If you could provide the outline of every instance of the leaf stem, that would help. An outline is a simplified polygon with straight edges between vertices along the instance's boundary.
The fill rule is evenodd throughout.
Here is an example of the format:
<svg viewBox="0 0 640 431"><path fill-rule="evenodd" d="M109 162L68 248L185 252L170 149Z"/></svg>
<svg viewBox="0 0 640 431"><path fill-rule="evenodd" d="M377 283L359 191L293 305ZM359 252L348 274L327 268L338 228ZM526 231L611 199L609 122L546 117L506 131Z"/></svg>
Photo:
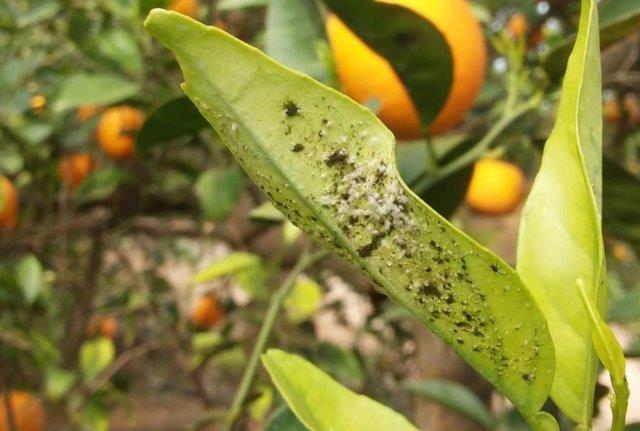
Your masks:
<svg viewBox="0 0 640 431"><path fill-rule="evenodd" d="M242 412L245 400L251 387L256 374L260 356L264 350L274 325L276 319L284 301L290 292L297 278L304 270L317 261L323 258L328 254L325 250L314 254L303 253L283 284L273 295L253 350L244 373L238 390L235 396L227 418L227 422L222 429L225 431L230 431Z"/></svg>
<svg viewBox="0 0 640 431"><path fill-rule="evenodd" d="M461 156L444 166L432 175L423 177L413 188L416 193L421 194L444 178L457 171L471 164L481 157L492 144L504 131L508 127L516 120L527 112L537 106L541 99L539 94L532 97L526 102L512 110L505 110L499 119L475 146Z"/></svg>

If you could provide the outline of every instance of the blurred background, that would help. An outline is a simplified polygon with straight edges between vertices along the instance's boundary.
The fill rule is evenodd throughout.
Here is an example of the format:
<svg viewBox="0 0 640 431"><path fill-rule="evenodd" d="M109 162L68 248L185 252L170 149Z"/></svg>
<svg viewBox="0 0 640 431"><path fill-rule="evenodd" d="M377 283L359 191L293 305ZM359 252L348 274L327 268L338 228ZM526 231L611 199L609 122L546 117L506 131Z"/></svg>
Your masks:
<svg viewBox="0 0 640 431"><path fill-rule="evenodd" d="M579 0L392 0L397 9L380 9L376 2L347 0L1 0L0 9L0 431L78 430L217 430L233 400L272 295L288 275L303 250L317 247L271 205L239 168L222 143L180 91L181 74L172 55L145 33L141 23L151 7L167 7L224 30L282 62L344 92L376 113L398 137L398 163L404 179L419 196L464 231L514 265L520 207L539 165L541 150L553 124L561 80L577 26ZM361 273L331 254L298 274L275 325L269 344L304 355L346 386L390 405L425 430L527 430L526 426L511 406L408 313L379 294ZM640 261L640 3L636 0L600 1L600 31L603 49L604 221L611 302L608 317L626 352L631 389L627 429L640 429ZM236 430L278 430L273 419L287 414L277 392L261 369L244 403ZM597 389L596 429L607 430L609 411L605 378Z"/></svg>

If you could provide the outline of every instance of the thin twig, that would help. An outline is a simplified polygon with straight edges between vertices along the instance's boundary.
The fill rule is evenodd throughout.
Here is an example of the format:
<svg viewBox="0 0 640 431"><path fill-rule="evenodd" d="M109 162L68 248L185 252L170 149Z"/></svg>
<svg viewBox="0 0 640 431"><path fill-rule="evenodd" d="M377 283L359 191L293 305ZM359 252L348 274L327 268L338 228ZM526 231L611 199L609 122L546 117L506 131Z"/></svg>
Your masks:
<svg viewBox="0 0 640 431"><path fill-rule="evenodd" d="M251 387L257 371L260 356L264 350L274 325L276 318L280 311L282 304L290 292L298 276L310 265L326 256L327 252L321 252L311 255L304 252L282 285L273 295L253 350L243 376L238 390L232 404L228 417L227 422L223 428L224 431L230 431L241 414L247 396Z"/></svg>

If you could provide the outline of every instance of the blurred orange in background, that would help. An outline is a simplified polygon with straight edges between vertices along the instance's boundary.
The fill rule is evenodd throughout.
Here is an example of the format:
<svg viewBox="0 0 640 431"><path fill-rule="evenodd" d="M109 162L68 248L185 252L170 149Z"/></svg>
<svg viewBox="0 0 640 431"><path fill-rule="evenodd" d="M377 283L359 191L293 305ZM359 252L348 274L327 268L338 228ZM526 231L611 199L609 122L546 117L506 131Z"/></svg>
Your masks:
<svg viewBox="0 0 640 431"><path fill-rule="evenodd" d="M30 393L22 391L11 391L9 394L9 403L11 406L11 415L16 429L12 428L9 423L9 416L6 410L5 400L6 394L0 394L0 431L40 431L44 430L46 420L44 410L40 401L37 397Z"/></svg>
<svg viewBox="0 0 640 431"><path fill-rule="evenodd" d="M17 224L18 220L19 202L16 190L12 182L5 177L0 176L0 186L2 189L0 197L0 228L14 228Z"/></svg>
<svg viewBox="0 0 640 431"><path fill-rule="evenodd" d="M117 106L108 109L103 113L98 125L96 134L98 142L103 151L109 156L114 159L119 160L131 159L134 154L135 137L144 122L145 116L141 110L128 106Z"/></svg>

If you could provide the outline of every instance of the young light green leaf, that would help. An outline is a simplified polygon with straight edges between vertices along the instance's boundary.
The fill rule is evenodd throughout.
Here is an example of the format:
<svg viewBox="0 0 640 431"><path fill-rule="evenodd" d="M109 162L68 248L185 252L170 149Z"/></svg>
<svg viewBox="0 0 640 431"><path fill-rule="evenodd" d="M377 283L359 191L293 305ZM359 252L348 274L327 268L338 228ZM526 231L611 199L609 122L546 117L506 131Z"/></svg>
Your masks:
<svg viewBox="0 0 640 431"><path fill-rule="evenodd" d="M312 431L346 431L353 430L382 431L418 431L415 427L404 417L388 407L362 395L353 392L340 384L309 362L296 355L289 354L281 350L271 349L262 355L262 361L274 383L289 406L303 424Z"/></svg>
<svg viewBox="0 0 640 431"><path fill-rule="evenodd" d="M116 103L128 98L137 93L139 89L138 85L116 75L108 74L89 74L81 73L68 76L63 80L52 105L55 110L62 110L74 108L86 105L106 105Z"/></svg>
<svg viewBox="0 0 640 431"><path fill-rule="evenodd" d="M79 359L80 368L82 372L85 381L89 381L95 378L111 364L115 357L115 347L113 343L109 338L102 337L85 341L80 348Z"/></svg>
<svg viewBox="0 0 640 431"><path fill-rule="evenodd" d="M602 307L606 293L602 283L604 261L600 221L602 134L600 59L598 37L598 19L595 0L583 0L579 34L566 73L556 124L545 146L542 164L524 209L520 230L517 268L521 277L534 294L547 319L556 350L556 373L551 394L555 402L567 416L579 423L588 425L591 420L596 364L590 336L591 328L589 317L580 305L577 291L572 287L578 278L584 278L588 296Z"/></svg>
<svg viewBox="0 0 640 431"><path fill-rule="evenodd" d="M234 275L262 265L260 257L254 254L243 252L236 252L228 255L202 270L192 277L192 282L197 283L205 283L227 275Z"/></svg>
<svg viewBox="0 0 640 431"><path fill-rule="evenodd" d="M293 323L298 324L310 318L317 310L321 302L322 294L320 286L313 280L305 276L300 276L296 281L291 291L284 302L284 306L288 321Z"/></svg>
<svg viewBox="0 0 640 431"><path fill-rule="evenodd" d="M327 82L328 76L326 67L319 55L317 45L325 40L324 27L318 6L314 0L270 0L266 19L265 42L265 52L270 56L285 65L299 71L307 74L322 82Z"/></svg>
<svg viewBox="0 0 640 431"><path fill-rule="evenodd" d="M176 53L186 79L183 88L253 180L292 222L364 270L386 294L412 312L516 404L526 417L534 416L547 398L554 370L554 351L544 317L517 275L507 264L456 229L416 197L401 180L396 167L393 136L372 113L343 95L273 61L257 50L220 31L173 12L153 10L145 22L146 28Z"/></svg>
<svg viewBox="0 0 640 431"><path fill-rule="evenodd" d="M58 400L64 396L71 388L77 379L75 373L62 368L55 367L51 367L46 370L45 377L45 385L47 396L54 400Z"/></svg>
<svg viewBox="0 0 640 431"><path fill-rule="evenodd" d="M41 264L35 255L28 255L19 261L16 268L16 277L25 300L28 304L32 304L38 296L44 287L43 274L43 269Z"/></svg>
<svg viewBox="0 0 640 431"><path fill-rule="evenodd" d="M256 221L275 223L280 223L286 220L285 216L276 208L275 208L271 202L268 201L252 209L250 215L251 220Z"/></svg>
<svg viewBox="0 0 640 431"><path fill-rule="evenodd" d="M427 381L420 381L406 382L405 387L411 392L439 403L482 425L488 429L494 429L496 424L484 403L472 392L464 386L454 382L443 380L429 380Z"/></svg>
<svg viewBox="0 0 640 431"><path fill-rule="evenodd" d="M622 431L624 427L629 394L629 390L625 374L625 359L623 350L612 331L602 318L595 303L588 295L583 280L577 279L577 285L578 293L585 309L589 316L591 321L591 336L594 348L598 357L607 370L609 371L614 392L611 397L611 406L613 417L613 421L611 429L614 431Z"/></svg>

